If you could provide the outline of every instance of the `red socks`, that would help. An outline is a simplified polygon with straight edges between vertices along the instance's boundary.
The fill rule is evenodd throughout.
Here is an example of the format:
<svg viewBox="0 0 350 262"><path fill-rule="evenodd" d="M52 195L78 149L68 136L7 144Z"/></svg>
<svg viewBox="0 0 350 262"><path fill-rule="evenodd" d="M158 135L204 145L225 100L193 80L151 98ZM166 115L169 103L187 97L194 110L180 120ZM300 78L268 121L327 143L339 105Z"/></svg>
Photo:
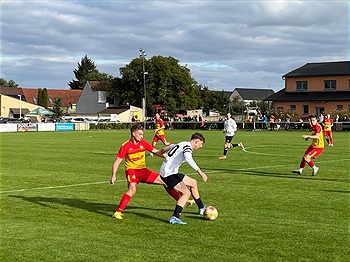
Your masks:
<svg viewBox="0 0 350 262"><path fill-rule="evenodd" d="M176 201L180 198L180 194L176 191L174 189L170 190L168 187L164 186L165 190L169 193L167 194L171 195Z"/></svg>
<svg viewBox="0 0 350 262"><path fill-rule="evenodd" d="M128 204L131 198L131 196L130 196L125 193L122 197L122 199L121 199L117 210L118 212L122 212Z"/></svg>

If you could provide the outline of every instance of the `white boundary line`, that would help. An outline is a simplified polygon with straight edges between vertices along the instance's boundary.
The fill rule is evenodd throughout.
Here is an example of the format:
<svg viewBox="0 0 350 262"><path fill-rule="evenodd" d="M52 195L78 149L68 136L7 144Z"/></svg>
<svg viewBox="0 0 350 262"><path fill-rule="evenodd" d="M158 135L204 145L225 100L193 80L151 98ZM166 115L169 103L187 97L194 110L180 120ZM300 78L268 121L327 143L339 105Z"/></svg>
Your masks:
<svg viewBox="0 0 350 262"><path fill-rule="evenodd" d="M101 182L97 182L85 183L75 184L59 186L52 186L42 187L34 188L20 189L16 190L0 191L0 194L8 193L19 192L29 191L40 190L54 189L63 188L75 187L82 186L90 185L105 184L109 183L108 181L105 181ZM115 181L117 182L124 181L122 180L118 180L120 181Z"/></svg>

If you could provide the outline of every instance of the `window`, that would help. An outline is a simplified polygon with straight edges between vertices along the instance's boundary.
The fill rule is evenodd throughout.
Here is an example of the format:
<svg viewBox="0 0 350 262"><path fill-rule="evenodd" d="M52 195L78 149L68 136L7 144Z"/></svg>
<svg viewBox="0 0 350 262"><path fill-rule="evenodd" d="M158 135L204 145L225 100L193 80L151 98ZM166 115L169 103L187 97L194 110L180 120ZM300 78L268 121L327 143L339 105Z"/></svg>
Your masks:
<svg viewBox="0 0 350 262"><path fill-rule="evenodd" d="M320 116L322 113L324 115L325 110L324 107L315 107L315 112L317 116Z"/></svg>
<svg viewBox="0 0 350 262"><path fill-rule="evenodd" d="M36 105L37 103L37 98L35 97L33 97L33 100Z"/></svg>
<svg viewBox="0 0 350 262"><path fill-rule="evenodd" d="M290 110L295 111L296 109L296 105L290 105Z"/></svg>
<svg viewBox="0 0 350 262"><path fill-rule="evenodd" d="M277 112L283 112L283 107L277 107Z"/></svg>
<svg viewBox="0 0 350 262"><path fill-rule="evenodd" d="M49 99L49 102L52 103L53 103L53 101L50 97Z"/></svg>
<svg viewBox="0 0 350 262"><path fill-rule="evenodd" d="M111 97L107 97L106 100L106 102L110 104L114 104L114 99Z"/></svg>
<svg viewBox="0 0 350 262"><path fill-rule="evenodd" d="M304 115L308 115L309 113L309 106L307 105L303 105L303 113Z"/></svg>
<svg viewBox="0 0 350 262"><path fill-rule="evenodd" d="M296 90L307 90L308 84L308 82L306 81L296 81Z"/></svg>
<svg viewBox="0 0 350 262"><path fill-rule="evenodd" d="M324 80L324 88L325 90L336 89L336 80Z"/></svg>
<svg viewBox="0 0 350 262"><path fill-rule="evenodd" d="M343 105L337 105L337 110L343 110Z"/></svg>

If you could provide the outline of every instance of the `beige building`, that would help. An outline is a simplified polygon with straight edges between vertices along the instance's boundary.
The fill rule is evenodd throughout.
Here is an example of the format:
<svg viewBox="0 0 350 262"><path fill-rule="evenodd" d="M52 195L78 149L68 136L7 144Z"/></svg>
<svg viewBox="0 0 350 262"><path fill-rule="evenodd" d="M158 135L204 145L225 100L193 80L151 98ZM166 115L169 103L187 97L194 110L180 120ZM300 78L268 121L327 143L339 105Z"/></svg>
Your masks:
<svg viewBox="0 0 350 262"><path fill-rule="evenodd" d="M24 117L28 112L38 108L38 105L33 104L26 102L21 99L15 98L8 96L0 94L0 99L1 117L12 118L17 118Z"/></svg>

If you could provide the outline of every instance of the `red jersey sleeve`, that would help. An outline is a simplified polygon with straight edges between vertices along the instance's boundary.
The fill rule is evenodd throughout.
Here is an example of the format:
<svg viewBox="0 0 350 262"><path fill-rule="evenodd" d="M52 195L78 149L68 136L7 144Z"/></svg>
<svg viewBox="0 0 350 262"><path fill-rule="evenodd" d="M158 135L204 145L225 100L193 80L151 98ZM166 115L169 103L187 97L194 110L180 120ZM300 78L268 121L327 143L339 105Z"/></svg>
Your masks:
<svg viewBox="0 0 350 262"><path fill-rule="evenodd" d="M127 153L127 145L129 141L127 141L123 143L120 148L117 154L117 157L120 158L124 159Z"/></svg>
<svg viewBox="0 0 350 262"><path fill-rule="evenodd" d="M155 147L150 144L145 140L141 140L142 144L145 148L147 150L150 152L152 152L152 151L154 148Z"/></svg>

